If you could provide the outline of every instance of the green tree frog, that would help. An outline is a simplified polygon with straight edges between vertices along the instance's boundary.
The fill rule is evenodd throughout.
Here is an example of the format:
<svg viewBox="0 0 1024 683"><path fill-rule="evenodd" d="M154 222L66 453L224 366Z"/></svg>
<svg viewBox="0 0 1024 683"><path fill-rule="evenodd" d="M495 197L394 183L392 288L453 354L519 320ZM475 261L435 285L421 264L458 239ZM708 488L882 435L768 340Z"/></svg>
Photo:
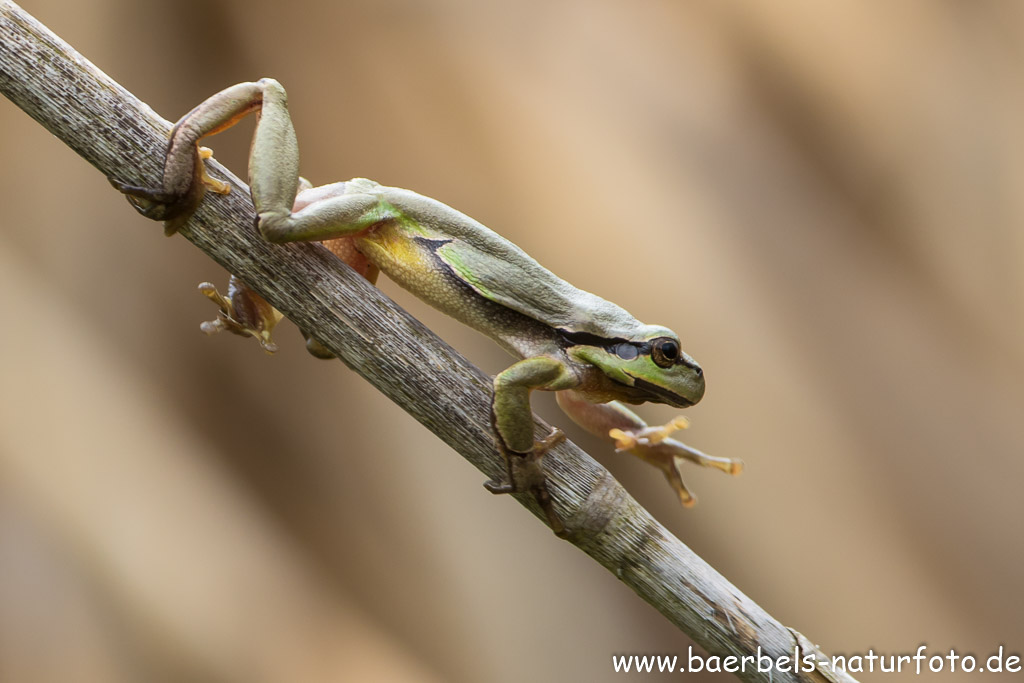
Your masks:
<svg viewBox="0 0 1024 683"><path fill-rule="evenodd" d="M207 175L203 161L212 153L197 141L229 127L251 112L259 112L249 163L250 187L261 235L270 242L320 241L373 283L381 271L426 302L487 335L520 360L494 378L492 419L496 440L507 461L507 480L485 482L491 493L533 493L556 534L565 535L565 527L551 504L541 458L562 436L558 429L544 441L534 442L530 397L533 390L556 391L559 405L578 425L661 469L685 507L696 502L682 481L680 467L684 459L737 475L742 469L741 461L709 456L669 437L687 424L683 417L652 428L622 403L656 402L683 409L700 401L706 388L702 368L682 349L677 335L665 327L643 324L619 306L576 288L551 273L515 245L469 217L436 200L361 178L314 188L298 174L298 145L281 84L271 79L234 85L210 97L178 121L171 132L161 188L144 188L111 181L145 217L165 221L167 235L176 231L198 206L208 188L224 194L229 186ZM271 350L270 332L281 315L233 277L227 297L205 282L200 288L222 308L218 318L204 327L209 333L222 329L254 337ZM325 350L307 336L310 351L323 356Z"/></svg>

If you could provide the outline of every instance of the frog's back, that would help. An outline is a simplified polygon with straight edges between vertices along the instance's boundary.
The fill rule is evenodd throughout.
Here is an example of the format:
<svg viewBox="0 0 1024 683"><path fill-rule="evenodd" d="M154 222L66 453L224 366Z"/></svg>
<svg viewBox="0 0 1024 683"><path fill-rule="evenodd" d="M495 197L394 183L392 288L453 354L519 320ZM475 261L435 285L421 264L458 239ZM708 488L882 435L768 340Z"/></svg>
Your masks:
<svg viewBox="0 0 1024 683"><path fill-rule="evenodd" d="M438 262L428 264L427 259L436 259L458 281L486 299L555 329L592 334L602 338L632 339L645 336L647 327L622 308L600 297L572 286L546 269L517 246L471 218L442 203L406 190L381 187L381 198L394 208L400 231L407 239L398 239L398 231L383 229L366 239L386 247L393 256L382 253L372 258L387 275L445 312L459 318L444 302L432 301L429 292L421 292L424 277L436 277L436 273L410 273L439 266ZM399 253L395 250L408 250L410 234L418 254ZM410 276L422 281L417 283L408 282Z"/></svg>

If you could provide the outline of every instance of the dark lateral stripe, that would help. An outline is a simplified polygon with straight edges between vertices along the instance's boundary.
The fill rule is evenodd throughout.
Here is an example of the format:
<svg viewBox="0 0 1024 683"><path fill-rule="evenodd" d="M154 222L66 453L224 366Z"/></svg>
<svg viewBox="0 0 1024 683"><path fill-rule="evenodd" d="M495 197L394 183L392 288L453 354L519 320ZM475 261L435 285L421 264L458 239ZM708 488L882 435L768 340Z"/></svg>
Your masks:
<svg viewBox="0 0 1024 683"><path fill-rule="evenodd" d="M427 246L432 251L436 253L440 248L454 240L451 238L432 238L417 236L413 238L415 242Z"/></svg>
<svg viewBox="0 0 1024 683"><path fill-rule="evenodd" d="M651 341L637 342L621 338L608 338L586 332L572 332L559 327L558 332L571 345L582 345L603 348L610 353L615 353L615 347L624 343L635 347L640 355L650 355L652 351ZM699 365L686 359L685 355L681 354L674 362L695 370L699 370Z"/></svg>
<svg viewBox="0 0 1024 683"><path fill-rule="evenodd" d="M573 332L560 328L557 330L559 334L573 345L577 345L592 346L602 348L610 348L620 343L634 343L622 338L608 338L586 332Z"/></svg>
<svg viewBox="0 0 1024 683"><path fill-rule="evenodd" d="M608 338L586 332L571 332L561 328L557 331L572 345L582 345L603 348L610 353L615 354L615 347L621 344L627 344L635 348L639 355L650 355L651 351L651 346L650 342L637 342L621 338Z"/></svg>

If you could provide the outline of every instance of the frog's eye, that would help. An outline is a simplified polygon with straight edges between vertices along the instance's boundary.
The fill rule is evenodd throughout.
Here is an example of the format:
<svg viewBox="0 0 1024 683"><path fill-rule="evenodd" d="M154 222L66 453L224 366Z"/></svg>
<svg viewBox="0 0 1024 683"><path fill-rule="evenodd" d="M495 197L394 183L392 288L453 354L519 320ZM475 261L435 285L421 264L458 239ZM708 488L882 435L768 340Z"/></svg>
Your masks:
<svg viewBox="0 0 1024 683"><path fill-rule="evenodd" d="M638 357L639 351L635 345L627 342L623 342L616 345L613 349L616 355L625 360L632 360Z"/></svg>
<svg viewBox="0 0 1024 683"><path fill-rule="evenodd" d="M667 337L660 337L651 342L652 347L651 352L652 359L659 367L666 368L671 367L678 359L680 355L680 348L678 344L674 339Z"/></svg>

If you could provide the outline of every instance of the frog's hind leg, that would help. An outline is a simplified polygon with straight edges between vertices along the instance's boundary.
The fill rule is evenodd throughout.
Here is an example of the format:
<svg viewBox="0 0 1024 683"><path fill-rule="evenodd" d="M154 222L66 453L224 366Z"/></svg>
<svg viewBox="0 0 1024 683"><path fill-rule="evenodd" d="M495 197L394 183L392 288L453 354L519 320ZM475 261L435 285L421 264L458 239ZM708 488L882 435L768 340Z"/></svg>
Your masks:
<svg viewBox="0 0 1024 683"><path fill-rule="evenodd" d="M377 184L364 180L313 188L298 175L298 146L284 88L276 80L265 78L258 81L233 85L208 98L180 119L171 131L160 188L136 187L111 179L111 183L128 196L134 207L149 218L165 221L165 232L170 235L186 222L202 200L207 188L226 194L228 185L207 175L204 162L212 153L198 144L203 138L229 128L251 113L259 112L249 157L249 185L261 234L271 242L318 241L355 234L390 216L374 193ZM205 285L201 291L219 305L222 314L203 329L212 332L224 329L261 338L267 348L269 330L279 315L276 311L264 316L265 302L238 281L226 297ZM370 280L376 276L369 266L347 250L341 255ZM250 307L264 320L243 321L238 318L238 310ZM303 190L304 202L297 202L299 190Z"/></svg>
<svg viewBox="0 0 1024 683"><path fill-rule="evenodd" d="M207 187L219 193L227 193L227 184L208 176L204 162L212 153L198 146L198 140L232 126L249 113L262 107L265 91L272 83L266 80L254 83L243 83L232 86L210 97L180 119L172 129L164 165L161 186L156 188L135 186L112 179L111 183L128 197L137 210L151 219L165 221L165 234L173 234L190 217L204 197ZM297 151L293 156L296 162L292 180L293 188L297 178ZM282 167L288 167L290 158L279 160Z"/></svg>

